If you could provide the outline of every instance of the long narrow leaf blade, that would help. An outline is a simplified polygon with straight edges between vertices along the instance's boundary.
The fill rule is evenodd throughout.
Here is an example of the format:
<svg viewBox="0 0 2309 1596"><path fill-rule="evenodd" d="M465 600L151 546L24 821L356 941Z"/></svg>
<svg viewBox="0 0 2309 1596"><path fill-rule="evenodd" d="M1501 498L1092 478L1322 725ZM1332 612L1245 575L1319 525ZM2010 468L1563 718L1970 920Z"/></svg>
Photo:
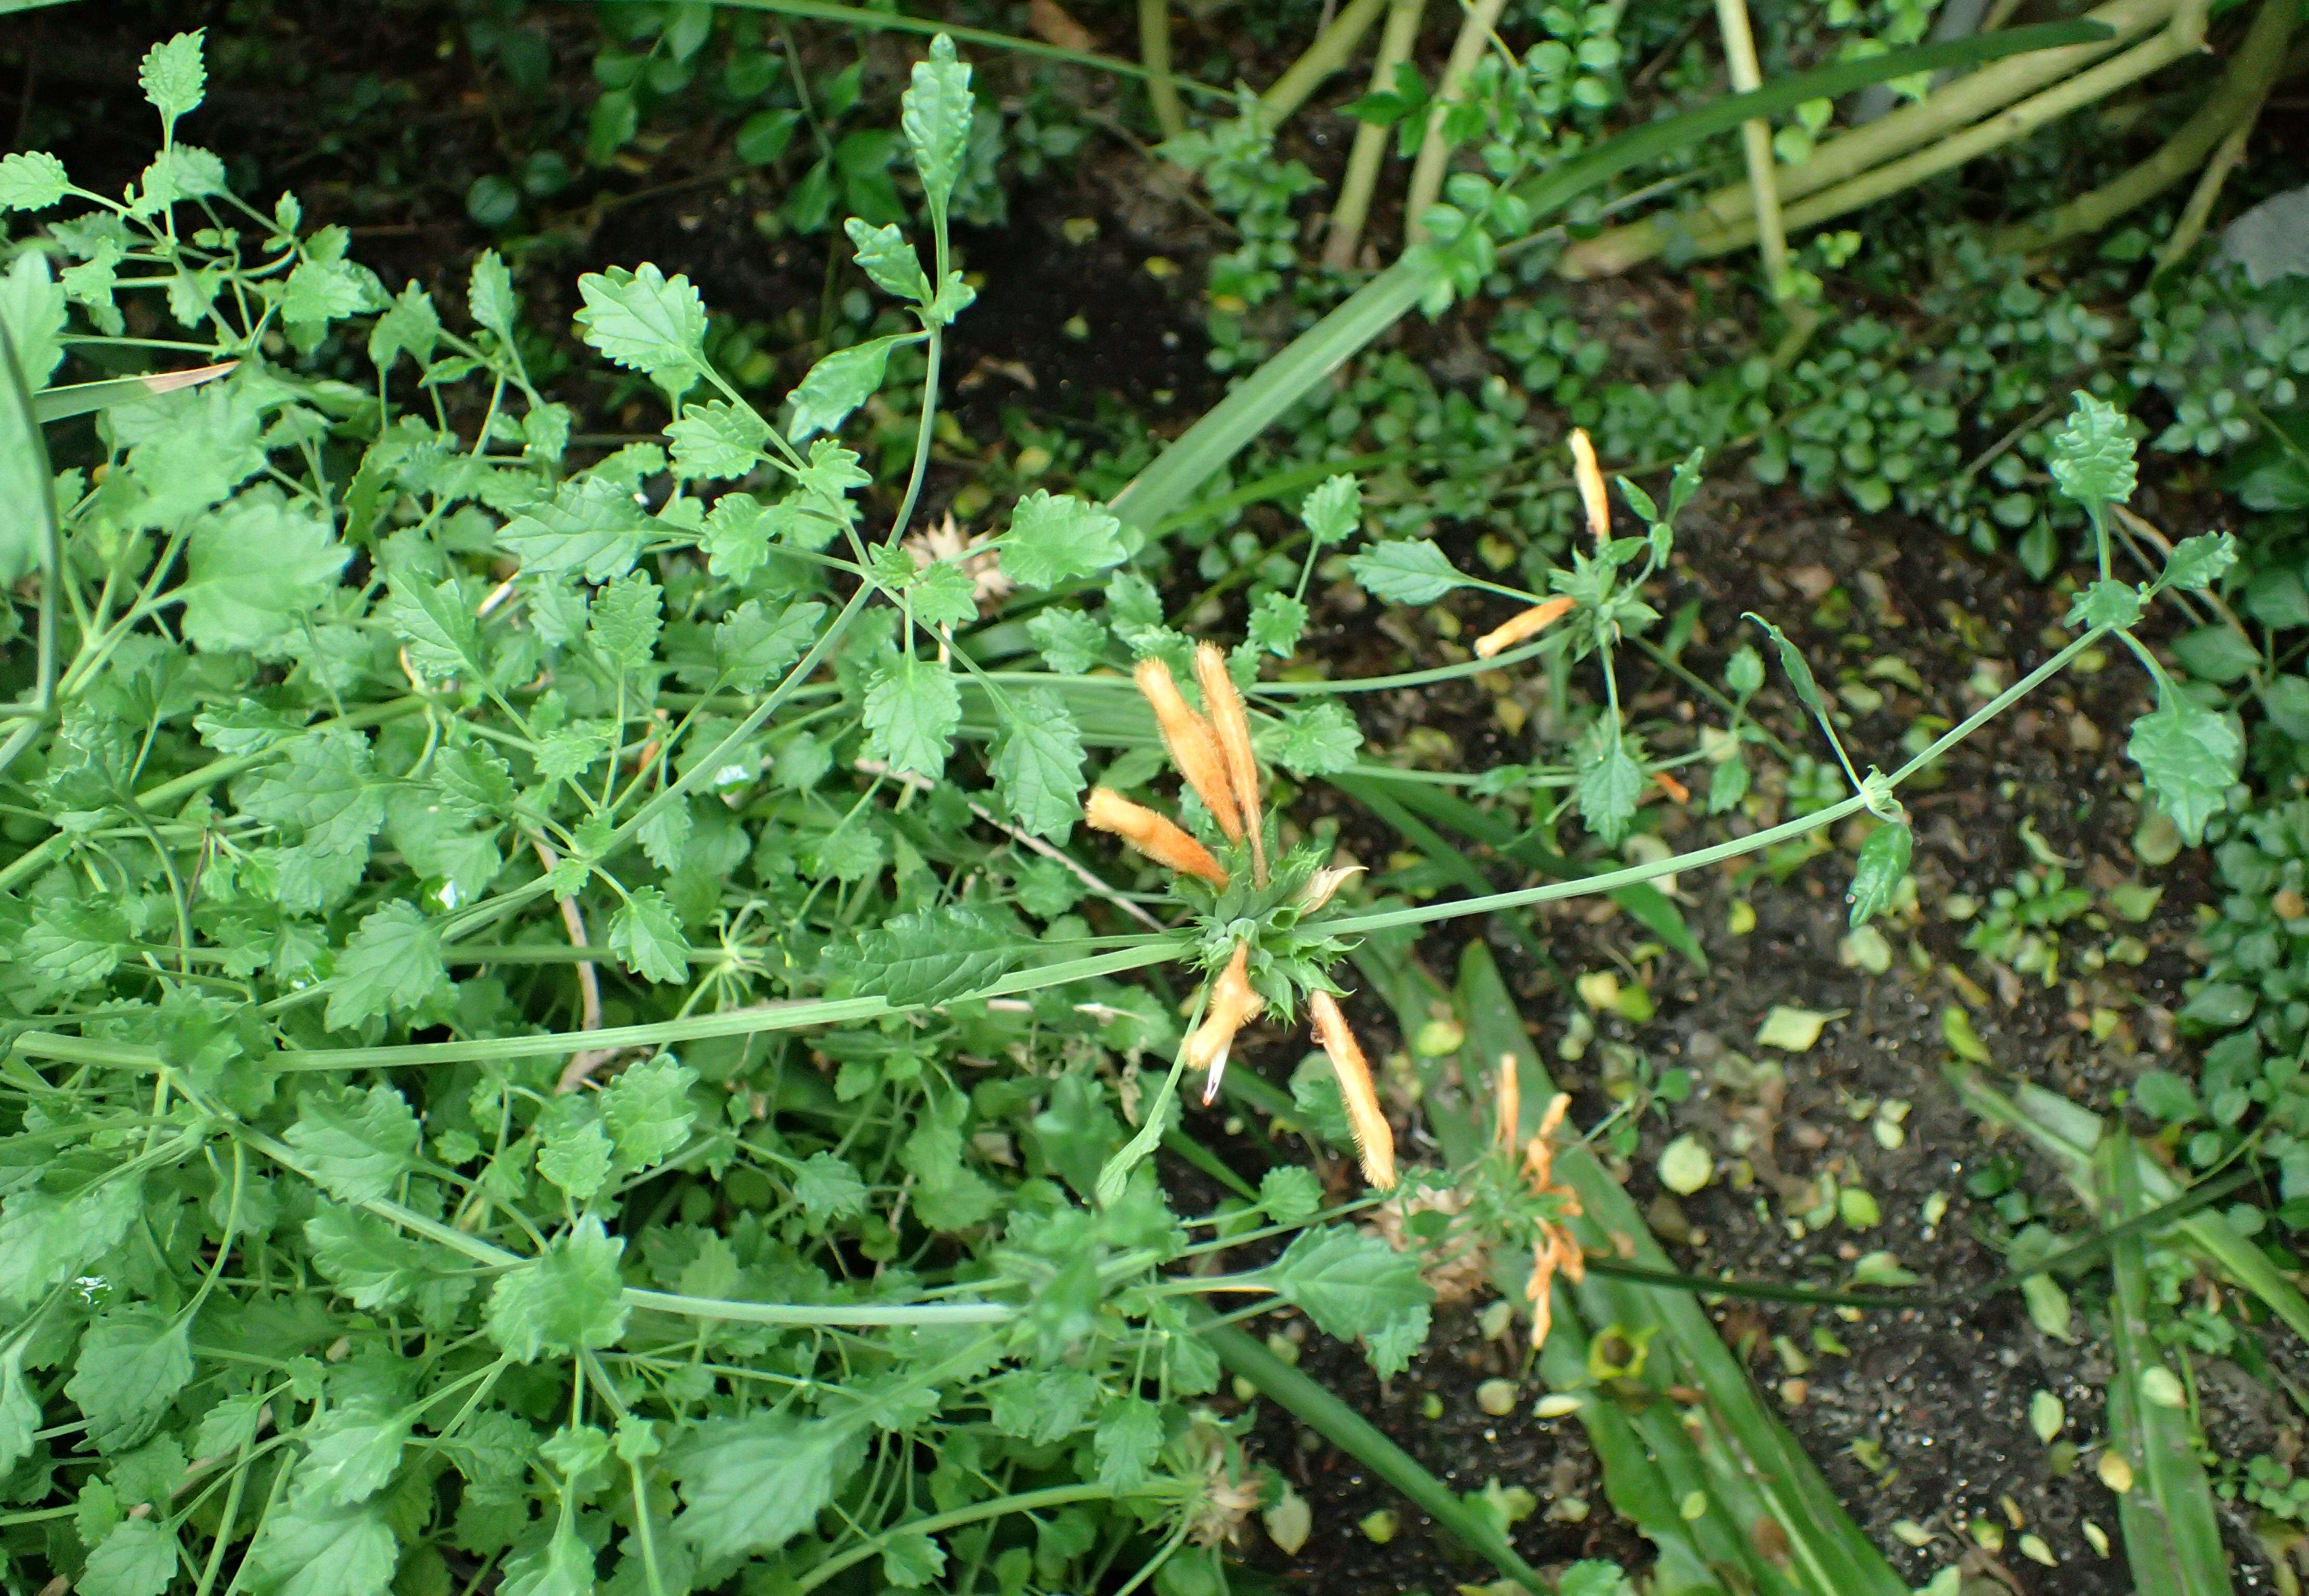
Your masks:
<svg viewBox="0 0 2309 1596"><path fill-rule="evenodd" d="M2229 1596L2232 1587L2209 1482L2198 1458L2187 1410L2149 1401L2145 1377L2153 1371L2173 1377L2152 1335L2144 1241L2136 1234L2120 1238L2110 1251L2115 1287L2111 1314L2115 1367L2106 1403L2112 1443L2134 1471L2134 1486L2119 1498L2119 1517L2138 1596ZM2120 1222L2141 1207L2140 1161L2131 1138L2121 1134L2105 1139L2094 1160L2105 1213Z"/></svg>
<svg viewBox="0 0 2309 1596"><path fill-rule="evenodd" d="M33 409L36 418L44 423L99 410L111 406L198 385L224 375L238 367L238 359L186 371L143 375L46 389L34 396Z"/></svg>

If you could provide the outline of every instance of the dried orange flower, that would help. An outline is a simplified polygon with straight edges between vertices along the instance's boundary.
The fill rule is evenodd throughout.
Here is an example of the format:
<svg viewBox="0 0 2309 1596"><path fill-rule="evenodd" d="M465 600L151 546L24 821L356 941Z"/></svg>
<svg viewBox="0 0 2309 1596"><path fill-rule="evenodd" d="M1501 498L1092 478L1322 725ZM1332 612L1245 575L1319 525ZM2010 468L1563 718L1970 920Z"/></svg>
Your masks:
<svg viewBox="0 0 2309 1596"><path fill-rule="evenodd" d="M1171 821L1103 786L1093 789L1085 807L1085 820L1093 827L1117 835L1136 851L1181 874L1193 875L1223 890L1230 882L1226 871L1201 844Z"/></svg>
<svg viewBox="0 0 2309 1596"><path fill-rule="evenodd" d="M1665 772L1655 772L1651 780L1670 798L1679 804L1689 804L1691 798L1690 790L1684 784Z"/></svg>
<svg viewBox="0 0 2309 1596"><path fill-rule="evenodd" d="M1574 457L1575 478L1592 536L1599 547L1611 541L1611 519L1605 484L1592 442L1583 428L1574 428L1570 436L1570 445Z"/></svg>
<svg viewBox="0 0 2309 1596"><path fill-rule="evenodd" d="M1567 1227L1558 1223L1543 1225L1541 1237L1535 1242L1532 1273L1526 1290L1534 1316L1533 1345L1543 1344L1552 1325L1552 1283L1558 1270L1575 1283L1584 1279L1585 1255ZM1561 1124L1571 1100L1567 1094L1558 1093L1550 1101L1538 1130L1526 1144L1523 1165L1525 1178L1535 1195L1559 1198L1565 1217L1577 1216L1581 1211L1577 1195L1554 1182L1552 1178L1553 1134Z"/></svg>
<svg viewBox="0 0 2309 1596"><path fill-rule="evenodd" d="M1569 595L1560 595L1526 609L1477 640L1474 651L1480 658L1491 658L1537 634L1573 608L1576 601Z"/></svg>
<svg viewBox="0 0 2309 1596"><path fill-rule="evenodd" d="M1327 992L1317 991L1309 1000L1313 1035L1330 1060L1338 1083L1365 1179L1379 1191L1390 1190L1397 1184L1392 1130L1381 1110L1371 1073L1359 1044L1335 999Z"/></svg>
<svg viewBox="0 0 2309 1596"><path fill-rule="evenodd" d="M1147 658L1137 666L1134 679L1154 713L1162 738L1175 764L1231 841L1241 841L1244 825L1221 746L1211 723L1188 705L1166 665L1158 658Z"/></svg>
<svg viewBox="0 0 2309 1596"><path fill-rule="evenodd" d="M1514 1054L1502 1052L1498 1061L1495 1081L1495 1135L1502 1150L1511 1154L1519 1131L1521 1108L1519 1074Z"/></svg>
<svg viewBox="0 0 2309 1596"><path fill-rule="evenodd" d="M1206 1072L1203 1100L1206 1107L1216 1096L1236 1032L1263 1008L1264 1003L1247 978L1248 943L1238 944L1230 962L1211 984L1204 1021L1188 1039L1180 1055L1188 1066Z"/></svg>
<svg viewBox="0 0 2309 1596"><path fill-rule="evenodd" d="M1263 887L1267 882L1267 870L1264 851L1259 777L1245 705L1228 669L1224 654L1214 644L1205 641L1197 647L1196 675L1224 762L1232 794L1249 835L1253 856L1254 881Z"/></svg>

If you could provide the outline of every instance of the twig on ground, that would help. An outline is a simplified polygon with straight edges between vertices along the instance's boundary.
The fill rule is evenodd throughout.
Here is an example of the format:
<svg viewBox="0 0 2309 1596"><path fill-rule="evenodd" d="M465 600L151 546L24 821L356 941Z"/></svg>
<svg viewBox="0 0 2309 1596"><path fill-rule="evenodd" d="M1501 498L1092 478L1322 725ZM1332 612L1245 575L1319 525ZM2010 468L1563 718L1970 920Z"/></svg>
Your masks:
<svg viewBox="0 0 2309 1596"><path fill-rule="evenodd" d="M594 1071L617 1056L618 1048L583 1049L570 1055L555 1088L557 1094L571 1092L581 1087ZM581 991L581 1031L590 1031L602 1028L603 1011L596 966L589 961L580 961L575 967ZM589 947L590 939L575 897L559 900L560 913L573 948ZM559 858L544 841L532 839L532 847L548 873L558 867Z"/></svg>

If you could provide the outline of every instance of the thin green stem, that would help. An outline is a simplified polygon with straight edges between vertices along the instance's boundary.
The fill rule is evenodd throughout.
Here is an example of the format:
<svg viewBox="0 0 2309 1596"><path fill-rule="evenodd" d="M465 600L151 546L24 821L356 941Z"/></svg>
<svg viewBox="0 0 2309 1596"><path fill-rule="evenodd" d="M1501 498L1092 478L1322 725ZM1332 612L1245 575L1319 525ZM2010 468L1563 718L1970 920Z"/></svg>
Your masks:
<svg viewBox="0 0 2309 1596"><path fill-rule="evenodd" d="M795 1596L803 1596L858 1564L880 1554L898 1537L910 1534L934 1536L961 1526L1016 1513L1028 1513L1088 1501L1108 1500L1121 1493L1113 1486L1092 1483L1051 1487L973 1504L942 1514L903 1522L839 1553L800 1577L792 1587Z"/></svg>

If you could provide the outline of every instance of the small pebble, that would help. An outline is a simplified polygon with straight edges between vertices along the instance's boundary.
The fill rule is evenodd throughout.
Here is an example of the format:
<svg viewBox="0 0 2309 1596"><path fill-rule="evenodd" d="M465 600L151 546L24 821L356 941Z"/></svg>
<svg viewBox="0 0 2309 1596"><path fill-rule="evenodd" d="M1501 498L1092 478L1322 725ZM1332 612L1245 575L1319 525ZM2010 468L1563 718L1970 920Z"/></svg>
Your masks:
<svg viewBox="0 0 2309 1596"><path fill-rule="evenodd" d="M1494 1417L1502 1417L1512 1411L1518 1402L1518 1393L1515 1382L1501 1377L1483 1382L1476 1389L1475 1395L1478 1406L1486 1413Z"/></svg>

